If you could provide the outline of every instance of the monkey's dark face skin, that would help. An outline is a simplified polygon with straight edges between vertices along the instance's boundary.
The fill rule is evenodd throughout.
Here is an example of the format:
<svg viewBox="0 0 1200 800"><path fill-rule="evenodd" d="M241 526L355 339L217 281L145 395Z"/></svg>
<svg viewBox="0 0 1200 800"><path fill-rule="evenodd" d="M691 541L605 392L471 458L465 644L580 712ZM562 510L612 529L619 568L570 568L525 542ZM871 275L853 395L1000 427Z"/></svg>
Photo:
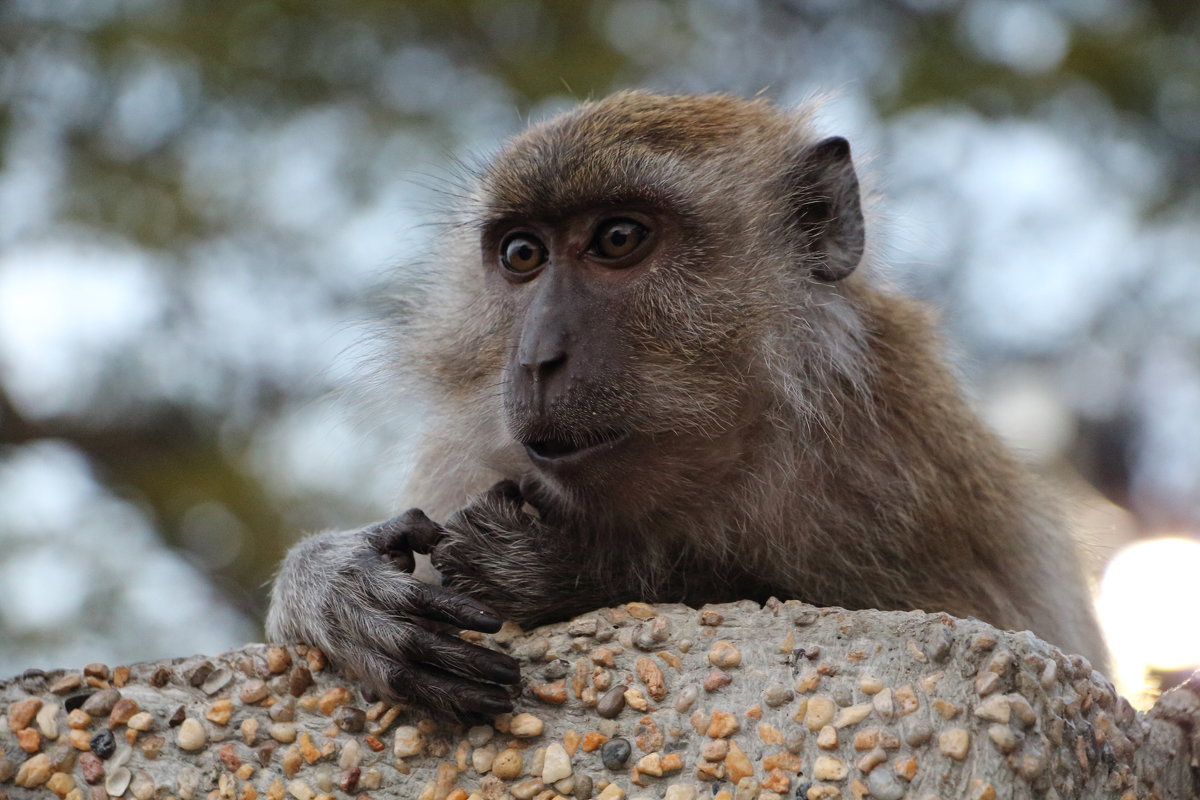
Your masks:
<svg viewBox="0 0 1200 800"><path fill-rule="evenodd" d="M534 467L551 480L578 489L606 483L605 477L628 461L631 453L647 445L645 420L627 412L638 405L639 385L637 323L645 297L653 292L654 270L665 268L668 254L679 249L682 230L673 215L648 207L604 206L554 220L506 217L492 223L482 239L489 284L510 311L512 345L506 366L505 407L513 437L523 445Z"/></svg>

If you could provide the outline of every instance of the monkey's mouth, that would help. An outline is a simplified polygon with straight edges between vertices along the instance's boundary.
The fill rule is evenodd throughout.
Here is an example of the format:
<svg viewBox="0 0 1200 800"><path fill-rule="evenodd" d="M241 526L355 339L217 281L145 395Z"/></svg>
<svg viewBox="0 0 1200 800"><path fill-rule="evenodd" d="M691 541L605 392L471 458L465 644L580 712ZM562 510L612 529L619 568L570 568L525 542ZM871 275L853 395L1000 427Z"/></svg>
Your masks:
<svg viewBox="0 0 1200 800"><path fill-rule="evenodd" d="M535 463L561 462L580 458L611 448L629 436L628 431L613 430L581 432L571 437L559 437L551 436L535 438L530 437L522 440L528 454Z"/></svg>

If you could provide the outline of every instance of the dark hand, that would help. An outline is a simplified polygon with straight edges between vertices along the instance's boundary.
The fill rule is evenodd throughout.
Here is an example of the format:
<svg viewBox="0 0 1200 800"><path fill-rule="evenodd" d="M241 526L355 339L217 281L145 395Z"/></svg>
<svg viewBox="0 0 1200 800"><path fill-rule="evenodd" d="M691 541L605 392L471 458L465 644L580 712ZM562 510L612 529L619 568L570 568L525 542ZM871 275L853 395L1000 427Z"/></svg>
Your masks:
<svg viewBox="0 0 1200 800"><path fill-rule="evenodd" d="M558 558L551 546L555 539L542 521L525 510L526 497L514 482L505 480L469 501L467 506L450 516L431 552L432 564L443 574L443 585L485 602L508 618L526 625L545 619L567 599L560 585L569 586L574 581L569 574L572 561Z"/></svg>
<svg viewBox="0 0 1200 800"><path fill-rule="evenodd" d="M381 697L404 701L463 718L475 714L492 715L512 710L511 699L501 684L516 684L520 678L518 663L508 655L469 643L446 631L446 626L489 632L499 630L502 619L485 604L444 587L422 583L413 576L414 552L428 553L441 534L440 528L415 508L361 532L317 536L292 549L273 590L268 629L272 638L316 644L336 663L351 669Z"/></svg>

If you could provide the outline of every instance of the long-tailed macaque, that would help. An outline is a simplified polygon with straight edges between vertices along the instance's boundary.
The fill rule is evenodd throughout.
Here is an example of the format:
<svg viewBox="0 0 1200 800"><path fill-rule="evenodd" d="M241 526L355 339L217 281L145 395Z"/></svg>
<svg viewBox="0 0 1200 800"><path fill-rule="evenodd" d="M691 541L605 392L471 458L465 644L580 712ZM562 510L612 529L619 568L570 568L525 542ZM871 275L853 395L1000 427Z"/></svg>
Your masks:
<svg viewBox="0 0 1200 800"><path fill-rule="evenodd" d="M497 713L511 708L504 686L520 678L513 658L458 639L444 625L492 632L507 618L528 626L631 600L696 604L771 596L850 608L917 609L972 615L1004 628L1027 629L1102 666L1104 650L1070 536L1033 481L969 409L942 361L927 311L883 286L866 240L858 182L846 139L816 137L808 110L783 111L762 100L627 92L589 103L534 126L512 140L482 172L427 256L427 273L396 320L396 360L404 385L426 397L431 416L405 500L417 509L368 529L313 535L291 550L274 586L267 628L272 639L315 644L382 695L457 714ZM415 553L428 553L442 578L439 586L414 577Z"/></svg>

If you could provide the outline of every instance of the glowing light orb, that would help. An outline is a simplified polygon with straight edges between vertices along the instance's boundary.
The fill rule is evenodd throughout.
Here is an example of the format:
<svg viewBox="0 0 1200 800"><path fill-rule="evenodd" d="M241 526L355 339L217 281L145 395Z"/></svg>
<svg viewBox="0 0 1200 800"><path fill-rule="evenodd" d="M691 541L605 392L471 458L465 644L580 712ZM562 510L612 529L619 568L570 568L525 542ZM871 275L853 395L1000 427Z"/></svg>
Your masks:
<svg viewBox="0 0 1200 800"><path fill-rule="evenodd" d="M1097 607L1106 638L1114 659L1118 686L1131 700L1146 692L1146 670L1151 667L1166 670L1179 669L1200 663L1200 541L1181 538L1162 538L1136 543L1119 551L1110 561L1101 580Z"/></svg>

